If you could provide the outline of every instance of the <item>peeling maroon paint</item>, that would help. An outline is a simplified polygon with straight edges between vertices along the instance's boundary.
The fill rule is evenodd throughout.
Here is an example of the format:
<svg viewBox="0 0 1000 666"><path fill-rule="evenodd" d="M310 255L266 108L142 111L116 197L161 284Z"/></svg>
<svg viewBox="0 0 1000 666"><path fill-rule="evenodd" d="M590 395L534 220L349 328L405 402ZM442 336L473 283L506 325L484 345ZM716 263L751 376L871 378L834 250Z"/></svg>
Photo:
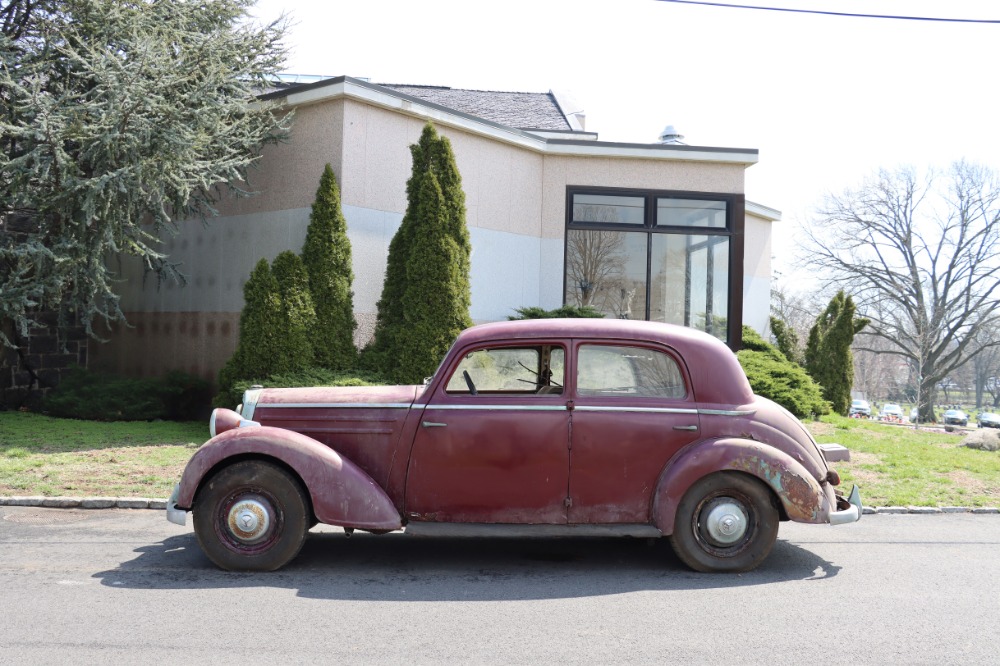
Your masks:
<svg viewBox="0 0 1000 666"><path fill-rule="evenodd" d="M689 329L655 323L602 320L538 320L482 325L462 333L428 386L267 389L257 393L242 415L263 425L229 431L209 441L192 458L182 478L178 506L190 509L204 476L233 458L257 457L277 460L296 473L309 491L318 521L372 531L396 530L408 521L491 524L642 525L671 534L680 498L700 478L719 471L739 471L767 483L790 520L823 523L839 507L830 480L836 479L810 435L798 420L774 403L754 395L733 353L716 339ZM562 347L565 360L565 385L561 394L522 393L484 397L444 391L456 364L472 350L522 343ZM626 394L597 396L577 393L574 377L577 350L583 344L643 346L675 358L687 388L682 398L643 398Z"/></svg>

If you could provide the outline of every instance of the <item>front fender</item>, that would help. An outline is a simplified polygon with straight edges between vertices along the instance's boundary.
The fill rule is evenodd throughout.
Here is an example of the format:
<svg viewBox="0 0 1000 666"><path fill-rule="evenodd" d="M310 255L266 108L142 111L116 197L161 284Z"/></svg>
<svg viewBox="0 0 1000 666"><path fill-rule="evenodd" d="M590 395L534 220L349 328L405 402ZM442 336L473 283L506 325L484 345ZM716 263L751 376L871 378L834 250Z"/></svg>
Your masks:
<svg viewBox="0 0 1000 666"><path fill-rule="evenodd" d="M307 436L285 429L263 426L227 430L208 441L192 456L183 473L177 493L176 507L191 510L198 489L207 475L230 458L256 456L274 459L288 466L302 481L311 499L315 517L323 523L367 530L395 530L401 527L400 515L387 495L364 471L329 447Z"/></svg>
<svg viewBox="0 0 1000 666"><path fill-rule="evenodd" d="M682 451L666 466L661 474L653 502L653 516L655 524L663 534L672 534L678 505L686 491L699 479L711 473L723 471L740 471L758 478L772 489L781 502L788 517L795 522L816 523L829 522L829 514L836 510L836 497L828 483L822 485L796 460L784 452L759 442L734 438L710 440L693 444Z"/></svg>

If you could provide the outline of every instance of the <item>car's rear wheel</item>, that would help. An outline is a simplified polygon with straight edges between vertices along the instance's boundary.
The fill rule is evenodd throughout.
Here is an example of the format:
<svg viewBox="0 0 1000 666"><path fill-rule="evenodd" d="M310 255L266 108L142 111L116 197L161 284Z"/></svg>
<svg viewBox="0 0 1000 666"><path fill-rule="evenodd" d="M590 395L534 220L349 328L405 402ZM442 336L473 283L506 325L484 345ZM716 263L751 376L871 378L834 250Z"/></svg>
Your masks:
<svg viewBox="0 0 1000 666"><path fill-rule="evenodd" d="M703 572L744 572L755 568L767 557L776 540L779 518L770 490L758 480L748 475L734 472L720 472L702 478L687 491L678 506L673 533L670 537L671 544L678 557L691 568Z"/></svg>
<svg viewBox="0 0 1000 666"><path fill-rule="evenodd" d="M279 466L260 461L241 461L224 468L211 477L199 490L193 509L194 529L201 547L210 560L223 569L241 571L269 571L277 569L294 559L303 545L311 516L309 501L297 479Z"/></svg>

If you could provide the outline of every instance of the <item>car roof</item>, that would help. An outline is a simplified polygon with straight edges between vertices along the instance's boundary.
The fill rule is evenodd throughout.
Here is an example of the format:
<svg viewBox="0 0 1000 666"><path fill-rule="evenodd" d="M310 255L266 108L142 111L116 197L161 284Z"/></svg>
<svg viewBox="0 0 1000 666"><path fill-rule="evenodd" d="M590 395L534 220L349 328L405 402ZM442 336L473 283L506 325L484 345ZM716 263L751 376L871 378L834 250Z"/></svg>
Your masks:
<svg viewBox="0 0 1000 666"><path fill-rule="evenodd" d="M517 320L482 324L462 331L455 343L455 349L490 342L509 342L552 339L603 340L639 344L652 342L672 348L680 354L687 366L693 382L697 401L728 404L749 404L754 398L745 374L731 349L720 340L707 333L683 326L651 321L587 318Z"/></svg>

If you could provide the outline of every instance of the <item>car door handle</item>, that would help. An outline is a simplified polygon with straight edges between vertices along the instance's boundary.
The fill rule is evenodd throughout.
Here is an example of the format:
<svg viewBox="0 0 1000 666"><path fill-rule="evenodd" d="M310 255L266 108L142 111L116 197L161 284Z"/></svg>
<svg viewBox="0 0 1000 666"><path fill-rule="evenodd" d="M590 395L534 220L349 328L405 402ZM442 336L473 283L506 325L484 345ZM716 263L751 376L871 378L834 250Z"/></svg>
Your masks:
<svg viewBox="0 0 1000 666"><path fill-rule="evenodd" d="M672 430L681 431L698 431L698 425L685 425L683 426L674 426Z"/></svg>
<svg viewBox="0 0 1000 666"><path fill-rule="evenodd" d="M433 422L427 421L423 421L421 425L426 428L433 427L446 427L446 423Z"/></svg>

